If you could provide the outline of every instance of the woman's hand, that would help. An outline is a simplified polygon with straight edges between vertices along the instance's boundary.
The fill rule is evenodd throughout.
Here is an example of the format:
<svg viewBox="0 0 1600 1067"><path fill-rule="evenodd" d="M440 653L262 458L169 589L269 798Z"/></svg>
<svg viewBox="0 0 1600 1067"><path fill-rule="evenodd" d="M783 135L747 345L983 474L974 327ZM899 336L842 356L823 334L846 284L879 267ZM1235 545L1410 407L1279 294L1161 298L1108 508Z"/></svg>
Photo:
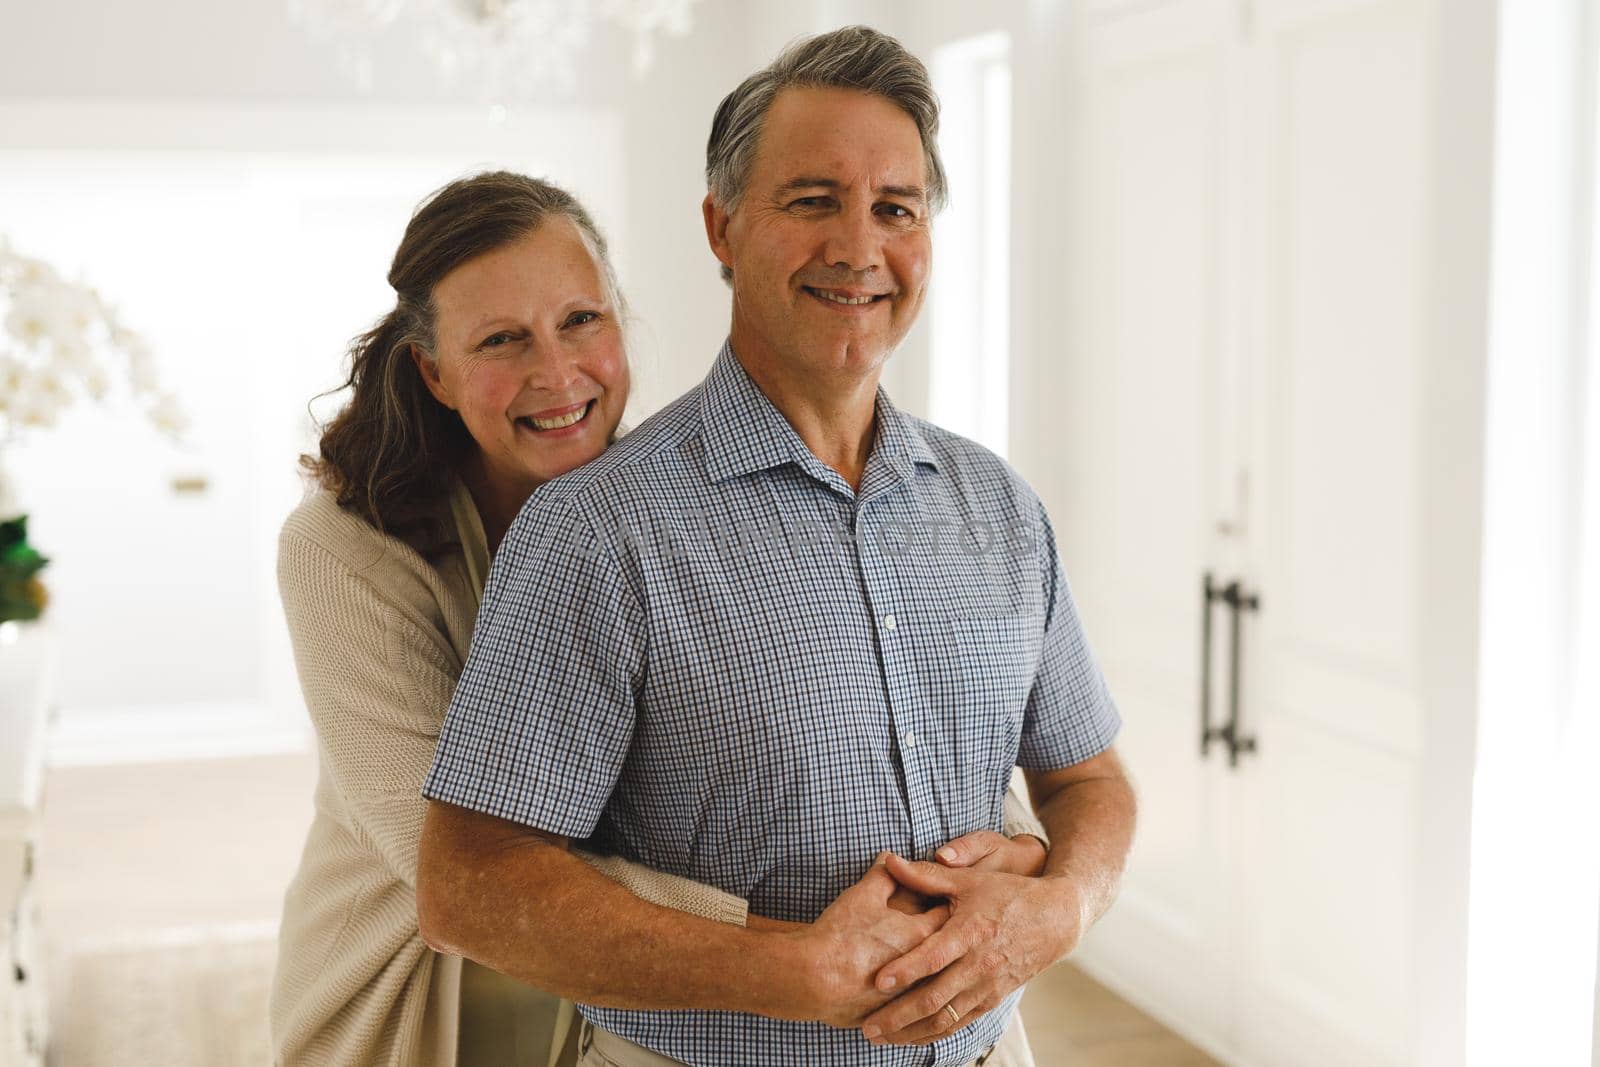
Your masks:
<svg viewBox="0 0 1600 1067"><path fill-rule="evenodd" d="M936 852L935 861L946 867L994 871L1032 877L1042 874L1048 854L1047 848L1039 838L1024 833L1011 838L992 831L974 831L951 841Z"/></svg>

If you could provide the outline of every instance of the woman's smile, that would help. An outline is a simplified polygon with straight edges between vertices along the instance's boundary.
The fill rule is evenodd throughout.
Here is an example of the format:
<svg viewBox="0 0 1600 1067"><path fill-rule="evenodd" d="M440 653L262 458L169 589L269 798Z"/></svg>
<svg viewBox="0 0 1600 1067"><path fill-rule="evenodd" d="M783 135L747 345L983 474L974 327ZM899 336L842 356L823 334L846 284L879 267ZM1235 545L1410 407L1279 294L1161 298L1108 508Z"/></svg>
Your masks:
<svg viewBox="0 0 1600 1067"><path fill-rule="evenodd" d="M520 416L514 420L519 428L542 439L558 438L576 435L585 431L590 425L589 418L597 401L591 399L568 407L534 415Z"/></svg>

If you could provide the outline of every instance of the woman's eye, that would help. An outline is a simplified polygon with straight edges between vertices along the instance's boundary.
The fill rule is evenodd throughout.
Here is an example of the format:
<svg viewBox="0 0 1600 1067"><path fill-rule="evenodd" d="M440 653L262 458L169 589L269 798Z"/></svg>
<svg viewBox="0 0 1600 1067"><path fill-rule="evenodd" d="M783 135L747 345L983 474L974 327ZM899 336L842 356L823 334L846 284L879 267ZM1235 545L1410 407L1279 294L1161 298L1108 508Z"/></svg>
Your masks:
<svg viewBox="0 0 1600 1067"><path fill-rule="evenodd" d="M490 336L483 341L479 347L484 348L496 347L508 343L514 339L514 335L508 332L501 332Z"/></svg>
<svg viewBox="0 0 1600 1067"><path fill-rule="evenodd" d="M567 319L565 324L569 326L574 326L583 325L596 320L600 317L599 313L592 311L581 311L573 314Z"/></svg>

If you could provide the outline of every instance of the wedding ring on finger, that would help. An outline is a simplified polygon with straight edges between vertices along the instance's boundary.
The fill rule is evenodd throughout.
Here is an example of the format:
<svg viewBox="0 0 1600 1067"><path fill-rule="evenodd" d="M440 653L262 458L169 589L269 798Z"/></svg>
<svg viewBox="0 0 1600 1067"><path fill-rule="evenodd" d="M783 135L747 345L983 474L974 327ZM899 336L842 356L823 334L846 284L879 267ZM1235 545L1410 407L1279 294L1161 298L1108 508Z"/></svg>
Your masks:
<svg viewBox="0 0 1600 1067"><path fill-rule="evenodd" d="M943 1010L950 1018L952 1026L959 1025L960 1017L950 1002L944 1006Z"/></svg>

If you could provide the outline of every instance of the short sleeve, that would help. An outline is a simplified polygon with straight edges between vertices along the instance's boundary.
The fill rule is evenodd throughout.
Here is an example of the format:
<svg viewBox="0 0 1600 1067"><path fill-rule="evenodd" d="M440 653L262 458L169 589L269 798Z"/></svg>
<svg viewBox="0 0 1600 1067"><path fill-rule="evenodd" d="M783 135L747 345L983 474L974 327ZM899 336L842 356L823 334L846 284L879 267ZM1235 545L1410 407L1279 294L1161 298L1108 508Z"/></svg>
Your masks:
<svg viewBox="0 0 1600 1067"><path fill-rule="evenodd" d="M540 500L537 492L510 527L492 564L467 662L448 709L423 795L571 838L586 838L594 831L613 789L633 736L637 692L644 666L645 630L642 608L614 552L566 499Z"/></svg>
<svg viewBox="0 0 1600 1067"><path fill-rule="evenodd" d="M1046 608L1046 621L1040 660L1027 703L1019 744L1018 765L1029 770L1054 770L1088 760L1111 747L1122 721L1088 645L1060 560L1052 525L1041 502L1039 510L1043 535L1038 542Z"/></svg>

